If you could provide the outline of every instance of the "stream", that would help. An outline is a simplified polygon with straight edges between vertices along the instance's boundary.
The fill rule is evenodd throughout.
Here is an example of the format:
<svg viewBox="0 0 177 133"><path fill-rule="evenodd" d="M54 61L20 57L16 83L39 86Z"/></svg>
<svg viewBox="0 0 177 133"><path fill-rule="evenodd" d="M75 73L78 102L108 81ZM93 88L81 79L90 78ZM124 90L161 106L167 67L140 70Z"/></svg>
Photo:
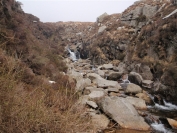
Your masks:
<svg viewBox="0 0 177 133"><path fill-rule="evenodd" d="M152 105L147 105L147 110L142 112L146 115L144 116L143 116L147 124L148 123L150 125L152 130L150 131L141 131L125 129L121 129L120 127L115 127L106 129L101 132L105 133L142 133L177 133L177 130L173 129L169 124L167 120L167 118L171 118L172 119L177 120L177 105L175 105L171 103L166 101L167 100L162 99L162 104L157 103L155 100L155 96L151 94L148 94L152 101L153 101ZM70 54L70 59L74 62L76 62L78 59L73 51L72 53L71 51L68 47L68 51ZM126 89L127 84L131 84L132 83L128 80L128 76L127 78L122 80L122 83L119 84L122 86L123 89L125 87ZM90 70L95 71L97 68L92 65L89 66L93 66L90 69ZM107 81L107 76L105 78Z"/></svg>

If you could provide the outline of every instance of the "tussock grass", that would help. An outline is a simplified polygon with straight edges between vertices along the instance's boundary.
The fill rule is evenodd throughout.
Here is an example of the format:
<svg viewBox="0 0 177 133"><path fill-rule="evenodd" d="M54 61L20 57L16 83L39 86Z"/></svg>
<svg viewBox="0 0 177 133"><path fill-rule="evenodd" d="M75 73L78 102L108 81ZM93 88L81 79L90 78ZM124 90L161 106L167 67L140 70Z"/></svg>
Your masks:
<svg viewBox="0 0 177 133"><path fill-rule="evenodd" d="M78 99L78 96L74 89L74 85L71 85L67 80L67 76L61 75L55 79L57 83L52 85L47 82L47 79L41 76L35 76L35 74L21 62L16 60L15 59L4 54L0 51L0 96L0 132L3 133L50 133L72 133L90 131L93 127L90 121L90 118L82 115L86 109L80 107L76 103Z"/></svg>

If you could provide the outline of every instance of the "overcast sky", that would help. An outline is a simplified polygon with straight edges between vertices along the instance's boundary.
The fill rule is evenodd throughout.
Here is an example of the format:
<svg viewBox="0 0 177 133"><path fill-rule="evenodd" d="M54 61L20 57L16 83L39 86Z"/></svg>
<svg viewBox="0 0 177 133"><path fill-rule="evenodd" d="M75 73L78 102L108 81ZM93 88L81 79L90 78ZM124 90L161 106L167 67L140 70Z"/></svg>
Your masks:
<svg viewBox="0 0 177 133"><path fill-rule="evenodd" d="M22 5L22 9L27 13L33 14L33 15L38 17L43 22L49 22L68 21L72 21L95 22L97 17L106 12L107 14L119 13L123 12L126 8L133 4L133 3L138 0L16 0L19 1L24 5Z"/></svg>

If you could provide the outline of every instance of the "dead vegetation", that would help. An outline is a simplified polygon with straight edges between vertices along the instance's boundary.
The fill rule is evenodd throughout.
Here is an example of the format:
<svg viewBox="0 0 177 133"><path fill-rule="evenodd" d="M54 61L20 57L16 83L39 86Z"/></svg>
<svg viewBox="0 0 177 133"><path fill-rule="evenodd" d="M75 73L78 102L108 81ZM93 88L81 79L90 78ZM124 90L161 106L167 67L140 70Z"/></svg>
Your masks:
<svg viewBox="0 0 177 133"><path fill-rule="evenodd" d="M63 61L64 47L60 34L56 27L48 24L41 23L38 18L32 15L24 13L20 8L20 3L13 0L1 0L0 5L0 132L3 133L43 133L52 133L83 132L90 131L94 128L90 121L89 117L83 116L85 108L80 109L76 103L78 99L78 94L74 91L75 83L73 82L69 82L68 77L62 73L67 71L66 65ZM50 84L48 80L54 80L56 84Z"/></svg>

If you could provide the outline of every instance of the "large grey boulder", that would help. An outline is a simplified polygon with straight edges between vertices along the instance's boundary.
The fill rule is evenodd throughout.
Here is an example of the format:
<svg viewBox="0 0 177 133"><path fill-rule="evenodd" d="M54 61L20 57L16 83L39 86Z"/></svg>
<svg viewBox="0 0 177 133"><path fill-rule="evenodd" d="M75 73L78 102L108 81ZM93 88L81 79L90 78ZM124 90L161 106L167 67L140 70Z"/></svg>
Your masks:
<svg viewBox="0 0 177 133"><path fill-rule="evenodd" d="M126 97L126 100L130 103L137 109L146 110L147 108L145 101L143 99L132 97L128 96L130 97Z"/></svg>
<svg viewBox="0 0 177 133"><path fill-rule="evenodd" d="M108 97L108 96L102 99L98 102L100 108L102 109L104 113L114 120L123 128L139 130L149 130L150 128L150 127L138 113L134 107L133 106L133 105L128 102L127 99L119 97Z"/></svg>
<svg viewBox="0 0 177 133"><path fill-rule="evenodd" d="M109 16L107 15L109 14L105 13L103 14L98 17L97 18L97 23L102 23L102 22L106 16Z"/></svg>
<svg viewBox="0 0 177 133"><path fill-rule="evenodd" d="M133 94L141 93L142 92L142 88L139 86L135 84L131 83L132 84L128 84L126 89L125 92L128 93L135 93Z"/></svg>
<svg viewBox="0 0 177 133"><path fill-rule="evenodd" d="M122 88L121 87L118 83L119 82L114 81L110 81L102 78L100 75L93 73L88 73L87 76L93 83L97 85L98 88L102 88L106 89L111 88L117 88L118 90Z"/></svg>

